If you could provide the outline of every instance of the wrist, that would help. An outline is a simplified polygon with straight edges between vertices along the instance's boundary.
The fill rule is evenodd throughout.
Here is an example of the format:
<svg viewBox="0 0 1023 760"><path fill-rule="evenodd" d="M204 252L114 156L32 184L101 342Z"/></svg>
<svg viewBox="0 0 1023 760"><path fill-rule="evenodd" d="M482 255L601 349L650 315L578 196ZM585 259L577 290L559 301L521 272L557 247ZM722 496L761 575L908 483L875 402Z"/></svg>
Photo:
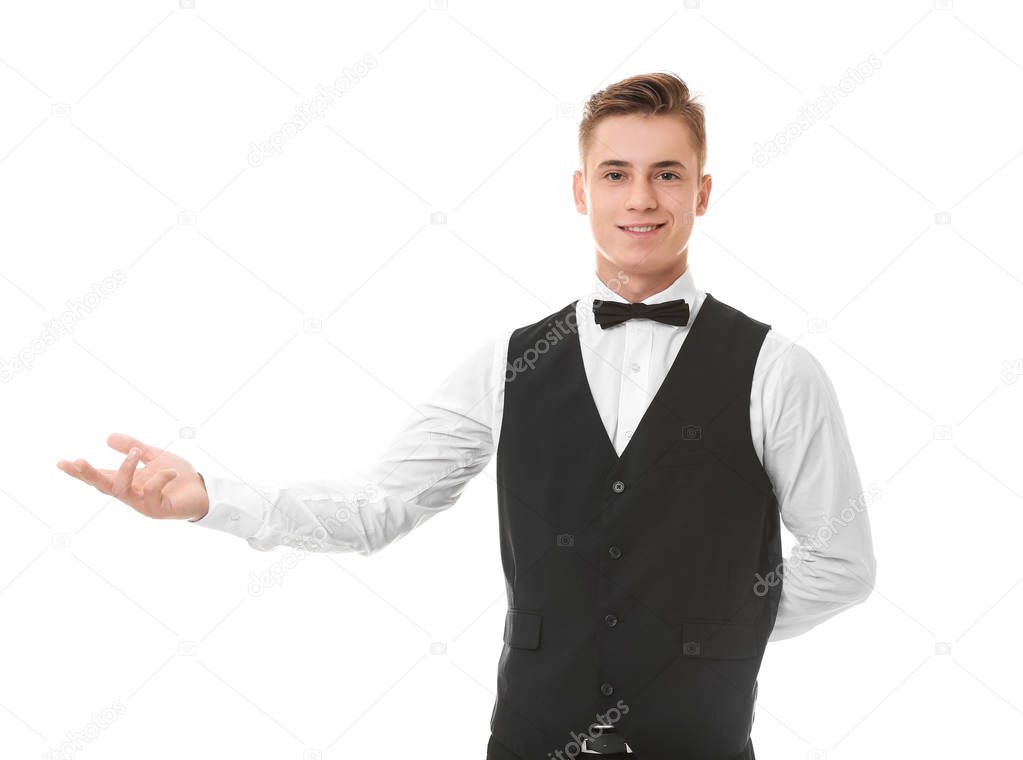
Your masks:
<svg viewBox="0 0 1023 760"><path fill-rule="evenodd" d="M202 514L194 518L189 518L189 522L197 522L204 518L209 513L209 497L204 478L201 473L196 472L202 486L203 500L205 502Z"/></svg>

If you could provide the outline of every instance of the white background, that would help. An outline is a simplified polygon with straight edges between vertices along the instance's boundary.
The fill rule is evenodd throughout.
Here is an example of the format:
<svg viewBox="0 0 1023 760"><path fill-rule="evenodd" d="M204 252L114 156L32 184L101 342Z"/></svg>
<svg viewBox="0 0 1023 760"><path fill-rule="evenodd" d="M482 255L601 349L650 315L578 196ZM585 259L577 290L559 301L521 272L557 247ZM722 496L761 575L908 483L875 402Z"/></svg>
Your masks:
<svg viewBox="0 0 1023 760"><path fill-rule="evenodd" d="M374 557L255 552L240 539L185 523L153 522L58 471L55 461L83 457L102 467L121 463L104 438L116 430L176 451L204 470L257 482L331 477L373 457L418 400L488 335L541 318L573 300L594 262L589 227L570 199L579 108L594 90L632 74L667 69L683 77L707 108L712 204L692 236L689 259L698 285L803 344L823 362L838 392L865 488L881 492L869 510L880 570L870 601L796 639L770 644L763 664L753 740L759 758L952 758L1013 755L1023 724L1019 629L1023 600L1020 563L1023 257L1018 230L1023 143L1023 35L1011 4L955 1L954 9L923 2L630 4L556 3L275 3L199 1L193 9L160 2L5 4L0 14L0 368L0 462L0 756L40 757L80 731L88 738L51 756L113 758L237 757L287 759L398 756L397 739L416 733L439 748L415 756L483 758L505 613L492 463L454 507ZM249 163L251 145L271 139L296 112L368 54L377 64L261 166ZM789 129L789 146L764 164L754 154ZM251 574L284 570L280 583L251 595ZM41 344L45 323L66 318L71 332ZM68 312L106 279L113 284L90 308ZM823 97L830 115L797 120Z"/></svg>

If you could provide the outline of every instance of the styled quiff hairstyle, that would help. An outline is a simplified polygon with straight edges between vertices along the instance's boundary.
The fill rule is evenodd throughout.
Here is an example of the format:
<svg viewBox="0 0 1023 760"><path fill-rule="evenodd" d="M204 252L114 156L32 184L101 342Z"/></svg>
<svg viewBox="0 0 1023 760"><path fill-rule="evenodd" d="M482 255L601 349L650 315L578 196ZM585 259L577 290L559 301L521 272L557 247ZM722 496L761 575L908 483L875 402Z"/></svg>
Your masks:
<svg viewBox="0 0 1023 760"><path fill-rule="evenodd" d="M676 115L688 126L697 155L697 178L702 177L707 152L704 108L691 96L687 84L675 74L667 72L657 72L630 77L613 84L593 94L584 107L578 135L580 165L585 175L586 167L585 158L592 142L595 128L602 119L611 116L637 113L645 115Z"/></svg>

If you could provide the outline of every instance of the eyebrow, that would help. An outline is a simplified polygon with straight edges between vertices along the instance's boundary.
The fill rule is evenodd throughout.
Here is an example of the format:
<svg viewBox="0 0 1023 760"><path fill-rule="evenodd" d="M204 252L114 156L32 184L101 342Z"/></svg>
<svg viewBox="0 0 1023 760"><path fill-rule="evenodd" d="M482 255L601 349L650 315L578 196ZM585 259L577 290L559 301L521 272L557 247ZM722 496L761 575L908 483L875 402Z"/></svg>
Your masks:
<svg viewBox="0 0 1023 760"><path fill-rule="evenodd" d="M682 163L676 160L663 160L651 164L651 168L677 168L686 169L687 167ZM622 160L605 160L598 164L597 169L608 167L631 167L632 163Z"/></svg>

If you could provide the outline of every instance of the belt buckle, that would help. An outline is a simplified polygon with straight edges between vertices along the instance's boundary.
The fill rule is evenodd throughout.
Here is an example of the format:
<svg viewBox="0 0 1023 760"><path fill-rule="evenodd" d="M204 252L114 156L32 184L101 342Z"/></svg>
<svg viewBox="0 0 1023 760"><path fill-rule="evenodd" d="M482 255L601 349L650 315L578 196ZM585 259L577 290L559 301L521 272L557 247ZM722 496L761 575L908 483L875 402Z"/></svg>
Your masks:
<svg viewBox="0 0 1023 760"><path fill-rule="evenodd" d="M589 742L591 738L598 738L588 736L583 738L580 754L586 754L602 756L612 755L619 758L623 753L622 751L604 752L589 747ZM602 729L602 737L604 732L603 729L610 729L610 734L615 735L615 727L612 725L592 724L589 729ZM619 737L624 745L624 753L629 755L633 754L633 751L626 740L622 737Z"/></svg>

